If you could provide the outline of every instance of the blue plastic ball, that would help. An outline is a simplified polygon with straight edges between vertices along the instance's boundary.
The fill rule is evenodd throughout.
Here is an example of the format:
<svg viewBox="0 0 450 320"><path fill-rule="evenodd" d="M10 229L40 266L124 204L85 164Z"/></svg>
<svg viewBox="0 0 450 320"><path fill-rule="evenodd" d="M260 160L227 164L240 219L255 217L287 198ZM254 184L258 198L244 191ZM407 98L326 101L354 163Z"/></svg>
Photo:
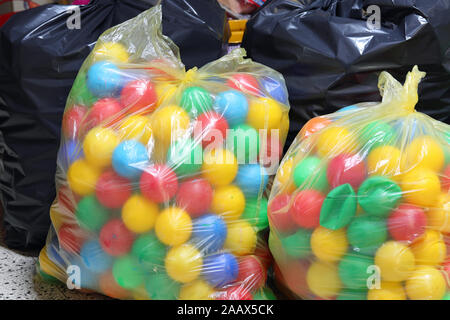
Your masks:
<svg viewBox="0 0 450 320"><path fill-rule="evenodd" d="M83 154L82 145L77 142L78 141L72 140L68 140L63 144L59 150L58 155L58 161L65 170L67 170L70 165L75 161L83 157Z"/></svg>
<svg viewBox="0 0 450 320"><path fill-rule="evenodd" d="M68 257L68 261L66 272L67 272L68 280L72 282L72 284L81 288L87 289L98 290L98 284L99 274L87 267L80 255L71 255Z"/></svg>
<svg viewBox="0 0 450 320"><path fill-rule="evenodd" d="M120 143L114 150L112 157L112 165L114 169L119 175L129 179L135 179L139 178L141 173L148 164L148 156L146 148L143 144L137 141L133 140L127 140Z"/></svg>
<svg viewBox="0 0 450 320"><path fill-rule="evenodd" d="M288 103L288 96L286 91L283 85L279 82L269 77L263 77L260 81L261 85L268 94L273 98L281 103L286 104Z"/></svg>
<svg viewBox="0 0 450 320"><path fill-rule="evenodd" d="M258 164L248 164L246 165L241 165L238 170L235 180L235 184L240 187L243 193L248 197L257 197L260 193L264 192L268 182L268 177L266 169Z"/></svg>
<svg viewBox="0 0 450 320"><path fill-rule="evenodd" d="M105 61L101 61L94 64L89 68L87 75L87 86L91 93L98 97L115 96L119 94L124 82L121 72L118 67L114 64L110 62Z"/></svg>
<svg viewBox="0 0 450 320"><path fill-rule="evenodd" d="M226 285L232 282L237 278L238 274L239 267L236 259L233 254L227 253L219 253L204 258L202 274L206 281L215 287L221 287Z"/></svg>
<svg viewBox="0 0 450 320"><path fill-rule="evenodd" d="M101 273L107 270L111 267L113 261L112 257L107 254L102 248L100 244L97 240L92 240L85 243L81 249L80 256L83 262L87 268L93 272Z"/></svg>
<svg viewBox="0 0 450 320"><path fill-rule="evenodd" d="M214 107L215 111L224 116L228 123L230 127L245 122L247 117L248 109L248 103L246 98L243 94L239 92L234 90L230 90L219 93L216 98Z"/></svg>
<svg viewBox="0 0 450 320"><path fill-rule="evenodd" d="M194 220L193 225L192 240L199 249L206 254L215 252L223 248L227 233L227 229L226 224L223 219L219 216L214 214L206 214Z"/></svg>
<svg viewBox="0 0 450 320"><path fill-rule="evenodd" d="M337 112L343 112L354 111L359 108L355 105L350 105L345 107L344 107L338 110Z"/></svg>

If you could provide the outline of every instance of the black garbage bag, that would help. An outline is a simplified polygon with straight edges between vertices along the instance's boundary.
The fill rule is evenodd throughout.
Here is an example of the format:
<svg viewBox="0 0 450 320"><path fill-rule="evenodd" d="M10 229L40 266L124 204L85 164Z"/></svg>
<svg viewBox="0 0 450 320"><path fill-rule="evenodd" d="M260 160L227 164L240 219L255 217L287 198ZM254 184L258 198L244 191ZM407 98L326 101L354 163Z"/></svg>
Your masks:
<svg viewBox="0 0 450 320"><path fill-rule="evenodd" d="M421 83L419 90L420 101L416 109L449 124L450 115L450 1L446 0L274 0L267 2L248 22L242 45L251 59L273 68L282 73L286 80L291 108L290 113L290 131L286 144L287 148L306 121L313 117L334 112L340 108L362 101L380 101L377 83L380 72L386 70L402 83L407 73L415 65L428 74ZM380 18L378 27L376 17Z"/></svg>
<svg viewBox="0 0 450 320"><path fill-rule="evenodd" d="M89 5L83 6L46 5L16 14L0 29L0 199L2 207L5 243L12 248L30 251L42 248L50 225L49 208L55 197L54 180L62 117L67 96L82 63L95 45L97 39L103 31L133 17L156 4L158 0L94 0ZM225 14L218 4L212 5L210 0L163 0L165 16L163 23L163 33L172 38L181 49L180 55L187 68L203 65L222 56L222 39L226 19Z"/></svg>

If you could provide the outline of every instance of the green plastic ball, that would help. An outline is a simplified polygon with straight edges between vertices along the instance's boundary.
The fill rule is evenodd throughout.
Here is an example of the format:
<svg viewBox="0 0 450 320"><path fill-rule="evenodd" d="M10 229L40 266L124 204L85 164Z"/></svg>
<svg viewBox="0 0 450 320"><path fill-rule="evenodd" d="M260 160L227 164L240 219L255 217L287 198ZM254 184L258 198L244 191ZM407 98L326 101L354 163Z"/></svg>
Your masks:
<svg viewBox="0 0 450 320"><path fill-rule="evenodd" d="M153 273L147 276L145 287L147 292L150 299L157 300L175 300L179 297L180 284L177 282L172 280L166 273L161 272L159 273Z"/></svg>
<svg viewBox="0 0 450 320"><path fill-rule="evenodd" d="M74 82L71 90L69 95L69 99L73 99L76 105L77 104L78 104L86 106L91 106L97 99L88 89L86 83L86 76L85 72L80 72L77 76Z"/></svg>
<svg viewBox="0 0 450 320"><path fill-rule="evenodd" d="M320 225L328 229L335 230L342 228L349 224L355 215L357 210L357 204L356 195L350 184L344 184L335 188L329 192L324 201L320 213Z"/></svg>
<svg viewBox="0 0 450 320"><path fill-rule="evenodd" d="M138 287L144 283L145 275L136 258L132 256L126 256L118 258L113 265L112 271L114 278L118 284L122 287L126 289L133 289Z"/></svg>
<svg viewBox="0 0 450 320"><path fill-rule="evenodd" d="M169 166L173 168L178 177L182 177L187 175L191 175L197 173L201 169L203 161L203 151L200 143L195 143L193 139L188 138L186 139L182 139L174 143L169 149L167 155L167 162Z"/></svg>
<svg viewBox="0 0 450 320"><path fill-rule="evenodd" d="M355 218L350 224L347 230L347 237L349 242L354 248L362 253L367 254L372 254L387 240L388 234L387 228L385 220L372 216L367 215L363 215Z"/></svg>
<svg viewBox="0 0 450 320"><path fill-rule="evenodd" d="M293 177L294 183L297 188L306 189L315 189L321 191L325 191L328 187L328 182L326 174L327 168L318 157L311 156L305 158L298 163L295 167L293 173Z"/></svg>
<svg viewBox="0 0 450 320"><path fill-rule="evenodd" d="M395 135L395 131L391 126L384 122L377 120L365 125L360 133L359 138L360 143L365 149L370 150L370 149L385 145L389 145L393 142Z"/></svg>
<svg viewBox="0 0 450 320"><path fill-rule="evenodd" d="M365 290L357 290L343 289L336 298L336 300L367 300L367 291Z"/></svg>
<svg viewBox="0 0 450 320"><path fill-rule="evenodd" d="M253 300L277 300L275 295L271 289L269 288L264 288L259 290L253 294Z"/></svg>
<svg viewBox="0 0 450 320"><path fill-rule="evenodd" d="M258 231L265 229L269 226L268 216L267 214L268 202L266 198L261 198L259 201L258 198L251 198L246 200L246 205L244 211L241 216L241 219L246 220L253 226L257 228Z"/></svg>
<svg viewBox="0 0 450 320"><path fill-rule="evenodd" d="M107 209L100 204L94 195L88 195L79 201L75 214L77 219L77 220L81 227L87 229L91 231L99 231L102 227L108 220L110 215Z"/></svg>
<svg viewBox="0 0 450 320"><path fill-rule="evenodd" d="M443 300L450 300L450 291L446 293L442 299Z"/></svg>
<svg viewBox="0 0 450 320"><path fill-rule="evenodd" d="M253 163L257 158L259 154L260 148L260 138L257 130L250 126L246 124L240 124L231 128L232 130L228 133L227 140L227 148L233 151L237 159L238 163L242 164L245 163Z"/></svg>
<svg viewBox="0 0 450 320"><path fill-rule="evenodd" d="M339 276L343 284L349 289L360 289L367 288L367 280L371 275L369 267L374 265L374 259L360 254L349 253L343 257L339 263L338 268Z"/></svg>
<svg viewBox="0 0 450 320"><path fill-rule="evenodd" d="M162 268L164 267L164 260L166 253L166 249L165 245L161 243L153 233L148 233L150 234L145 234L138 237L133 244L132 249L132 253L137 259L140 264L147 269Z"/></svg>
<svg viewBox="0 0 450 320"><path fill-rule="evenodd" d="M298 258L304 258L308 256L311 252L310 240L312 232L308 230L303 229L299 229L296 233L285 237L281 239L282 246L289 257L297 259Z"/></svg>
<svg viewBox="0 0 450 320"><path fill-rule="evenodd" d="M183 91L181 99L181 107L187 111L192 117L196 117L203 113L208 111L212 109L213 102L211 96L208 91L203 88L199 87L188 87Z"/></svg>

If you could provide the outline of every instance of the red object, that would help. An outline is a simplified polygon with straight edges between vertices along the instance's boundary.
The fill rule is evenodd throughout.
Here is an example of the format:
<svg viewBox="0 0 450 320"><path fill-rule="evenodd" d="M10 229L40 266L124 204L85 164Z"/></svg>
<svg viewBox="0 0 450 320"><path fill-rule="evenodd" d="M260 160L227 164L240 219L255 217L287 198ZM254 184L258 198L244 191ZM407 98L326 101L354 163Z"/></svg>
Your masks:
<svg viewBox="0 0 450 320"><path fill-rule="evenodd" d="M264 241L260 241L257 245L254 252L254 255L259 258L259 259L265 268L268 269L271 265L273 261L273 258L268 246L268 244Z"/></svg>
<svg viewBox="0 0 450 320"><path fill-rule="evenodd" d="M99 178L96 185L95 190L96 196L99 202L104 206L108 208L120 208L127 200L131 195L131 185L130 181L116 174L114 171L110 170L111 171L105 171Z"/></svg>
<svg viewBox="0 0 450 320"><path fill-rule="evenodd" d="M211 186L207 180L200 178L196 178L194 179L188 180L180 184L178 192L176 196L176 202L179 207L185 210L189 213L192 218L195 218L207 212L210 207L212 201L213 195L213 190Z"/></svg>
<svg viewBox="0 0 450 320"><path fill-rule="evenodd" d="M120 219L112 219L101 228L99 240L102 247L105 252L112 256L121 256L127 254L130 250L132 246L134 239L133 233L129 231Z"/></svg>
<svg viewBox="0 0 450 320"><path fill-rule="evenodd" d="M348 183L356 190L365 179L367 170L364 162L362 158L357 155L351 154L341 154L330 160L327 171L327 177L331 188L335 188L340 185Z"/></svg>
<svg viewBox="0 0 450 320"><path fill-rule="evenodd" d="M241 286L233 286L226 289L226 290L219 293L217 301L218 300L253 300L253 297L251 293L245 288Z"/></svg>
<svg viewBox="0 0 450 320"><path fill-rule="evenodd" d="M226 136L227 130L229 127L227 120L219 114L213 111L209 111L200 115L197 119L194 130L194 138L196 141L201 140L203 148L204 148L213 142L215 147L221 147Z"/></svg>
<svg viewBox="0 0 450 320"><path fill-rule="evenodd" d="M443 265L444 277L446 278L447 286L449 289L450 287L450 257L447 257L447 259L444 263Z"/></svg>
<svg viewBox="0 0 450 320"><path fill-rule="evenodd" d="M165 165L161 164L156 164L150 166L145 170L141 176L140 183L140 188L143 195L154 202L161 203L169 201L176 194L178 187L178 182L177 177L174 171L170 168Z"/></svg>
<svg viewBox="0 0 450 320"><path fill-rule="evenodd" d="M61 247L68 252L73 253L79 253L82 246L86 238L82 230L78 226L64 223L58 230L58 235L59 243Z"/></svg>
<svg viewBox="0 0 450 320"><path fill-rule="evenodd" d="M152 82L148 80L144 80L135 80L130 82L122 89L120 98L122 104L126 109L128 114L147 114L151 112L155 109L156 105L157 97L156 92L154 86Z"/></svg>
<svg viewBox="0 0 450 320"><path fill-rule="evenodd" d="M297 227L288 211L289 211L289 207L291 196L288 194L280 194L273 198L268 207L268 214L269 218L276 230L283 232L287 232L295 230Z"/></svg>
<svg viewBox="0 0 450 320"><path fill-rule="evenodd" d="M17 12L9 12L1 15L0 16L0 27L4 25L9 19L12 16Z"/></svg>
<svg viewBox="0 0 450 320"><path fill-rule="evenodd" d="M283 152L283 143L280 141L275 140L272 143L272 138L270 134L268 134L267 137L265 148L260 151L259 157L259 161L262 165L266 167L270 167L273 162L271 161L275 161L278 165L280 159ZM274 142L276 145L273 145Z"/></svg>
<svg viewBox="0 0 450 320"><path fill-rule="evenodd" d="M407 241L411 242L422 235L425 231L427 223L426 213L419 207L413 205L407 204L402 204L394 210L388 218L387 224L389 232L393 239L400 241Z"/></svg>
<svg viewBox="0 0 450 320"><path fill-rule="evenodd" d="M121 287L116 281L113 275L111 269L100 275L99 282L99 288L102 293L110 297L117 299L126 299L132 296L130 292L127 290Z"/></svg>
<svg viewBox="0 0 450 320"><path fill-rule="evenodd" d="M441 182L442 188L444 192L448 192L450 188L450 163L445 169L441 177Z"/></svg>
<svg viewBox="0 0 450 320"><path fill-rule="evenodd" d="M300 132L300 137L303 139L307 137L316 132L317 132L331 124L331 122L329 119L322 117L316 117L311 119L302 127L302 128Z"/></svg>
<svg viewBox="0 0 450 320"><path fill-rule="evenodd" d="M265 285L267 278L267 270L262 263L259 258L253 255L249 255L239 259L239 271L236 280L242 287L244 287L250 291L253 291L259 289Z"/></svg>
<svg viewBox="0 0 450 320"><path fill-rule="evenodd" d="M63 117L62 124L62 130L65 137L69 139L75 139L79 133L81 125L85 117L89 110L84 106L79 105L75 105L65 112Z"/></svg>
<svg viewBox="0 0 450 320"><path fill-rule="evenodd" d="M325 197L321 192L314 190L304 190L299 192L298 192L291 207L289 211L293 221L299 226L305 228L315 228L319 226L321 208Z"/></svg>
<svg viewBox="0 0 450 320"><path fill-rule="evenodd" d="M260 91L258 82L255 77L251 75L243 73L239 73L232 76L227 81L227 85L232 88L238 90L256 95L258 95Z"/></svg>
<svg viewBox="0 0 450 320"><path fill-rule="evenodd" d="M58 205L65 209L67 209L70 213L74 214L77 204L80 199L80 197L71 191L69 187L65 186L61 186L58 191L57 194L57 199Z"/></svg>
<svg viewBox="0 0 450 320"><path fill-rule="evenodd" d="M310 294L306 280L307 272L309 268L310 264L307 260L297 260L295 261L291 261L281 267L284 282L283 283L293 292L300 297L306 297Z"/></svg>
<svg viewBox="0 0 450 320"><path fill-rule="evenodd" d="M119 121L123 116L123 107L117 99L111 98L103 98L94 103L89 112L87 116L86 122L87 130L99 125L103 125L108 127Z"/></svg>

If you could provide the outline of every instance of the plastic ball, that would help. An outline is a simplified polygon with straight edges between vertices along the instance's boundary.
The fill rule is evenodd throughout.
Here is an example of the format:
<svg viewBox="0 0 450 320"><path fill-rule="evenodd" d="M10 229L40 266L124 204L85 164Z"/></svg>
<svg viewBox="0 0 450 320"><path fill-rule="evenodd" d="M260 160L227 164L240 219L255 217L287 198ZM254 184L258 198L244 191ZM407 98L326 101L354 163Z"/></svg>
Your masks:
<svg viewBox="0 0 450 320"><path fill-rule="evenodd" d="M131 296L131 292L120 286L116 281L113 276L112 271L107 271L100 276L99 281L99 290L104 294L110 297L117 299L126 299L130 297Z"/></svg>
<svg viewBox="0 0 450 320"><path fill-rule="evenodd" d="M216 214L221 216L225 220L228 222L238 219L242 214L245 208L245 197L241 189L234 185L229 185L225 186L217 187L214 192L212 201L211 206L211 211Z"/></svg>
<svg viewBox="0 0 450 320"><path fill-rule="evenodd" d="M94 103L89 111L83 124L84 125L83 129L88 130L97 126L109 127L115 124L122 119L123 115L123 106L119 102L119 101L113 98L103 98Z"/></svg>
<svg viewBox="0 0 450 320"><path fill-rule="evenodd" d="M359 135L359 141L361 146L368 150L381 146L388 145L393 142L393 140L396 134L393 128L388 124L381 121L377 120L369 123L363 127Z"/></svg>
<svg viewBox="0 0 450 320"><path fill-rule="evenodd" d="M119 68L114 64L110 62L102 61L94 64L90 67L87 73L87 81L86 83L88 88L94 95L98 97L113 96L118 94L122 86L123 82L123 77L121 72Z"/></svg>
<svg viewBox="0 0 450 320"><path fill-rule="evenodd" d="M396 208L390 215L387 222L390 235L394 240L401 241L406 241L410 243L423 234L427 225L427 217L425 213L422 208L413 205L407 204L402 204Z"/></svg>
<svg viewBox="0 0 450 320"><path fill-rule="evenodd" d="M440 271L435 268L428 266L420 266L414 271L406 282L405 286L407 295L410 299L415 300L440 300L444 297L446 290L446 283L445 279L443 275Z"/></svg>
<svg viewBox="0 0 450 320"><path fill-rule="evenodd" d="M406 158L406 169L419 167L427 168L434 171L439 172L443 168L444 162L444 152L441 146L435 139L430 136L419 136L413 140L405 150Z"/></svg>
<svg viewBox="0 0 450 320"><path fill-rule="evenodd" d="M128 199L123 206L122 211L122 219L124 223L127 228L135 233L143 233L151 230L155 223L157 216L159 212L159 208L157 204L148 200L141 195L135 194Z"/></svg>
<svg viewBox="0 0 450 320"><path fill-rule="evenodd" d="M178 189L178 180L176 175L173 170L165 165L159 164L155 164L146 168L142 174L140 180L140 188L143 195L149 199L157 203L161 203L169 201L173 197L174 197Z"/></svg>
<svg viewBox="0 0 450 320"><path fill-rule="evenodd" d="M187 212L180 208L174 207L170 207L163 210L159 215L156 220L155 228L155 232L159 240L163 243L167 245L174 246L180 245L187 241L190 238L192 230L192 222L190 217Z"/></svg>
<svg viewBox="0 0 450 320"><path fill-rule="evenodd" d="M104 168L110 165L113 152L115 148L116 148L120 141L117 135L112 129L96 127L89 131L84 140L83 145L83 149L86 160L93 166L100 168Z"/></svg>
<svg viewBox="0 0 450 320"><path fill-rule="evenodd" d="M364 161L360 156L352 154L341 154L331 159L328 165L327 172L327 177L331 188L335 188L340 185L348 183L356 190L360 185L366 178L366 167Z"/></svg>
<svg viewBox="0 0 450 320"><path fill-rule="evenodd" d="M206 254L218 251L222 248L225 242L226 237L227 233L227 228L226 224L222 218L216 215L212 214L206 214L196 219L193 223L192 234L192 241L201 252Z"/></svg>
<svg viewBox="0 0 450 320"><path fill-rule="evenodd" d="M442 193L438 198L437 206L429 209L427 216L428 226L432 229L446 233L450 233L450 193Z"/></svg>
<svg viewBox="0 0 450 320"><path fill-rule="evenodd" d="M291 214L289 212L289 207L291 199L291 195L284 193L275 196L270 202L268 206L269 221L270 221L272 225L277 231L281 232L288 233L296 229L297 225L293 222Z"/></svg>
<svg viewBox="0 0 450 320"><path fill-rule="evenodd" d="M346 235L345 230L341 229L335 230L331 230L320 226L314 230L311 236L311 247L312 251L316 257L320 260L327 262L333 262L337 261L346 253L348 246L348 241Z"/></svg>
<svg viewBox="0 0 450 320"><path fill-rule="evenodd" d="M79 227L70 224L62 224L58 231L58 237L59 243L61 248L70 253L79 253L84 241L86 236Z"/></svg>
<svg viewBox="0 0 450 320"><path fill-rule="evenodd" d="M286 236L281 239L281 243L284 250L289 257L295 259L301 259L306 257L311 254L311 247L310 243L311 237L311 231L302 229L298 229L296 233Z"/></svg>
<svg viewBox="0 0 450 320"><path fill-rule="evenodd" d="M292 175L294 164L294 160L295 159L291 158L282 162L277 171L277 173L274 180L277 186L283 191L290 193L292 193L296 188L293 182Z"/></svg>
<svg viewBox="0 0 450 320"><path fill-rule="evenodd" d="M112 219L102 227L99 237L101 246L105 252L112 256L122 256L128 253L131 249L134 240L134 236L132 232L126 228L123 222L119 219Z"/></svg>
<svg viewBox="0 0 450 320"><path fill-rule="evenodd" d="M226 290L221 292L217 294L217 300L251 300L254 298L253 297L251 293L247 288L240 286L231 286L226 289Z"/></svg>
<svg viewBox="0 0 450 320"><path fill-rule="evenodd" d="M418 167L404 174L401 181L401 185L406 201L409 203L425 207L434 207L440 194L441 188L439 179L436 173L429 169L422 167Z"/></svg>
<svg viewBox="0 0 450 320"><path fill-rule="evenodd" d="M446 244L445 244L443 235L439 232L434 230L426 230L424 234L414 242L411 246L412 252L414 253L415 259L417 265L428 265L435 266L439 265L444 262L447 254Z"/></svg>
<svg viewBox="0 0 450 320"><path fill-rule="evenodd" d="M97 182L95 189L95 193L98 200L102 205L108 208L115 209L120 208L127 200L131 194L131 185L130 181L118 175L114 171L110 170L102 173Z"/></svg>
<svg viewBox="0 0 450 320"><path fill-rule="evenodd" d="M145 285L146 291L150 299L157 300L174 300L178 298L180 291L180 284L171 279L166 273L162 272L152 273L146 277Z"/></svg>
<svg viewBox="0 0 450 320"><path fill-rule="evenodd" d="M272 99L268 98L257 98L250 100L249 108L247 116L247 123L256 129L265 129L269 130L276 129L280 129L280 126L283 113L283 109L278 102Z"/></svg>
<svg viewBox="0 0 450 320"><path fill-rule="evenodd" d="M176 195L176 202L177 206L185 210L189 213L191 217L195 218L207 212L211 205L213 197L213 190L210 184L207 180L200 178L193 178L195 179L190 179L181 183L179 187L178 191Z"/></svg>
<svg viewBox="0 0 450 320"><path fill-rule="evenodd" d="M124 86L121 92L120 100L122 104L125 108L128 114L147 114L153 111L156 107L157 98L155 89L153 84L150 80L140 79L138 80L130 81Z"/></svg>
<svg viewBox="0 0 450 320"><path fill-rule="evenodd" d="M357 147L357 143L354 134L345 128L336 126L330 126L320 131L320 135L318 135L316 148L318 153L321 157L328 157L339 154L344 153L353 153Z"/></svg>
<svg viewBox="0 0 450 320"><path fill-rule="evenodd" d="M380 218L368 215L363 215L355 218L350 224L347 229L347 237L349 242L355 249L362 253L367 254L373 254L387 239L388 233L385 220Z"/></svg>
<svg viewBox="0 0 450 320"><path fill-rule="evenodd" d="M194 141L201 141L203 148L205 148L209 145L218 148L222 146L226 138L227 132L229 126L227 120L220 114L216 112L212 111L207 111L199 116L196 121L194 129Z"/></svg>
<svg viewBox="0 0 450 320"><path fill-rule="evenodd" d="M277 264L274 265L274 277L277 282L285 283L291 291L301 297L310 296L310 291L307 282L307 272L311 264L308 260L294 260L283 266L283 273Z"/></svg>
<svg viewBox="0 0 450 320"><path fill-rule="evenodd" d="M133 115L126 118L122 122L119 127L119 133L120 137L124 140L137 140L145 146L149 143L152 136L152 130L150 125L150 121L147 117L140 115Z"/></svg>
<svg viewBox="0 0 450 320"><path fill-rule="evenodd" d="M114 150L112 157L112 165L115 171L121 176L130 179L135 179L139 178L142 171L145 166L147 166L148 158L147 151L144 145L137 141L133 140L125 140L118 145Z"/></svg>
<svg viewBox="0 0 450 320"><path fill-rule="evenodd" d="M307 272L306 278L307 284L312 293L316 295L321 298L326 299L334 298L339 292L342 286L339 276L337 265L321 261L316 261L311 264Z"/></svg>
<svg viewBox="0 0 450 320"><path fill-rule="evenodd" d="M161 243L153 233L149 233L141 235L137 238L133 244L131 252L138 259L138 263L149 269L157 268L162 266L166 253L166 246Z"/></svg>
<svg viewBox="0 0 450 320"><path fill-rule="evenodd" d="M255 249L257 242L257 236L256 231L248 222L239 220L228 225L227 235L224 246L224 248L230 250L230 252L236 255L241 256L251 254Z"/></svg>
<svg viewBox="0 0 450 320"><path fill-rule="evenodd" d="M167 146L173 141L175 141L184 135L190 124L190 120L189 116L185 110L178 106L174 105L170 105L159 109L152 114L151 123L151 127L156 138L160 142Z"/></svg>
<svg viewBox="0 0 450 320"><path fill-rule="evenodd" d="M202 269L203 261L202 257L200 253L196 248L191 245L185 244L180 246L174 247L168 251L165 261L166 270L169 276L176 281L183 283L187 283L193 281L198 278L200 274Z"/></svg>
<svg viewBox="0 0 450 320"><path fill-rule="evenodd" d="M380 288L374 288L369 290L367 296L367 300L406 300L406 295L405 290L401 282L391 282L381 281Z"/></svg>
<svg viewBox="0 0 450 320"><path fill-rule="evenodd" d="M60 148L58 152L58 156L57 159L58 163L62 166L64 170L67 170L70 165L71 164L75 161L83 157L83 153L81 145L75 140L69 140L65 142L64 142L62 146Z"/></svg>
<svg viewBox="0 0 450 320"><path fill-rule="evenodd" d="M292 217L292 219L299 227L306 228L315 228L319 226L321 209L325 196L321 192L314 190L302 190L297 193L295 197L292 205L289 211Z"/></svg>
<svg viewBox="0 0 450 320"><path fill-rule="evenodd" d="M212 300L214 297L215 291L206 281L198 279L192 282L186 284L182 286L180 290L178 300Z"/></svg>
<svg viewBox="0 0 450 320"><path fill-rule="evenodd" d="M395 241L387 241L376 251L375 258L375 264L379 267L382 280L387 281L403 281L409 278L415 267L415 258L413 253L409 247L402 243Z"/></svg>
<svg viewBox="0 0 450 320"><path fill-rule="evenodd" d="M313 156L309 156L300 161L295 167L293 173L293 179L294 183L297 188L306 189L315 189L319 191L325 191L328 187L327 175L326 174L327 170L326 165L322 163L321 159Z"/></svg>
<svg viewBox="0 0 450 320"><path fill-rule="evenodd" d="M246 197L255 197L264 192L268 182L268 176L267 172L264 167L263 167L258 164L249 164L245 165L240 165L235 180L236 185L241 188Z"/></svg>
<svg viewBox="0 0 450 320"><path fill-rule="evenodd" d="M73 99L76 104L82 105L87 107L92 105L97 99L90 91L87 86L87 81L85 72L80 71L77 76L74 82L71 90L69 95L69 99Z"/></svg>
<svg viewBox="0 0 450 320"><path fill-rule="evenodd" d="M264 288L260 290L259 290L253 294L253 300L277 300L275 295L271 289L269 288Z"/></svg>
<svg viewBox="0 0 450 320"><path fill-rule="evenodd" d="M65 137L71 139L75 139L80 131L80 129L88 111L87 107L80 105L75 105L64 112L62 123L62 131Z"/></svg>
<svg viewBox="0 0 450 320"><path fill-rule="evenodd" d="M213 102L211 96L208 91L201 87L187 87L183 92L181 96L181 101L180 105L187 113L195 117L205 112L209 111L212 107Z"/></svg>
<svg viewBox="0 0 450 320"><path fill-rule="evenodd" d="M390 177L395 179L402 173L401 168L401 153L399 149L395 147L391 146L380 146L371 150L367 158L367 167L369 175L374 176L376 175Z"/></svg>
<svg viewBox="0 0 450 320"><path fill-rule="evenodd" d="M143 271L134 257L130 256L125 256L119 258L115 261L113 266L112 271L114 278L118 284L122 287L126 289L134 289L138 287L143 284L145 279L145 275Z"/></svg>
<svg viewBox="0 0 450 320"><path fill-rule="evenodd" d="M228 132L226 144L229 149L233 151L239 163L254 163L258 156L260 152L260 138L258 132L252 127L246 124L240 124L230 128L232 129Z"/></svg>
<svg viewBox="0 0 450 320"><path fill-rule="evenodd" d="M260 198L262 199L254 198L246 199L246 203L244 211L241 216L240 219L248 221L252 226L256 227L258 231L262 230L268 227L269 223L267 214L268 210L268 202L266 198Z"/></svg>
<svg viewBox="0 0 450 320"><path fill-rule="evenodd" d="M282 84L278 81L269 77L262 77L260 80L262 88L274 99L281 103L286 104L288 103L288 96L283 84Z"/></svg>
<svg viewBox="0 0 450 320"><path fill-rule="evenodd" d="M351 253L344 256L340 261L338 267L339 275L340 279L346 288L353 289L362 289L367 288L367 282L370 275L368 272L369 268L374 264L373 258L368 257L361 254L355 254Z"/></svg>
<svg viewBox="0 0 450 320"><path fill-rule="evenodd" d="M161 106L162 105L166 102L173 100L174 97L177 92L177 86L166 82L162 82L156 84L155 88L157 96L157 107Z"/></svg>
<svg viewBox="0 0 450 320"><path fill-rule="evenodd" d="M197 142L190 138L184 138L175 142L169 147L167 155L167 164L172 167L175 172L177 176L182 177L195 174L200 170L202 166L202 162L203 152L201 145Z"/></svg>
<svg viewBox="0 0 450 320"><path fill-rule="evenodd" d="M99 231L103 226L109 218L110 215L107 209L102 206L97 200L95 196L89 195L80 200L77 207L75 212L77 220L81 227L86 229L90 231Z"/></svg>
<svg viewBox="0 0 450 320"><path fill-rule="evenodd" d="M203 264L202 275L209 284L215 287L221 287L229 284L233 282L236 278L238 274L238 263L236 259L232 254L228 253L220 253L208 256L203 259Z"/></svg>
<svg viewBox="0 0 450 320"><path fill-rule="evenodd" d="M91 166L87 161L83 159L79 159L72 163L68 170L67 175L67 179L70 189L77 194L81 196L88 195L94 192L97 181L100 175L100 171L95 167Z"/></svg>
<svg viewBox="0 0 450 320"><path fill-rule="evenodd" d="M339 113L343 113L351 111L351 112L356 111L359 107L356 105L351 105L341 108L335 112Z"/></svg>
<svg viewBox="0 0 450 320"><path fill-rule="evenodd" d="M243 94L239 92L234 90L230 90L219 93L216 98L214 108L216 112L224 117L227 121L230 126L234 126L245 122L247 116L248 110L248 103L246 98Z"/></svg>
<svg viewBox="0 0 450 320"><path fill-rule="evenodd" d="M92 54L95 61L105 60L110 61L116 63L128 63L129 55L125 46L119 43L113 42L104 42L99 44L95 48Z"/></svg>
<svg viewBox="0 0 450 320"><path fill-rule="evenodd" d="M253 76L249 74L243 73L237 73L233 75L228 79L226 84L230 87L237 90L256 95L259 93L259 85L257 79Z"/></svg>
<svg viewBox="0 0 450 320"><path fill-rule="evenodd" d="M306 124L301 129L299 134L301 139L304 139L313 134L320 131L328 126L332 123L332 121L324 117L315 117L306 122Z"/></svg>
<svg viewBox="0 0 450 320"><path fill-rule="evenodd" d="M238 268L239 271L236 278L236 282L242 286L253 292L253 291L261 289L265 285L267 278L267 270L259 258L254 255L251 255L242 257L238 260L239 267Z"/></svg>
<svg viewBox="0 0 450 320"><path fill-rule="evenodd" d="M80 256L86 266L91 270L98 273L101 273L107 270L111 267L113 261L111 256L104 252L98 240L90 240L83 245L80 252Z"/></svg>
<svg viewBox="0 0 450 320"><path fill-rule="evenodd" d="M225 186L231 183L234 179L237 173L238 169L238 163L236 158L233 153L228 150L224 149L214 149L204 153L202 169L201 169L203 177L211 183L214 187L221 186Z"/></svg>

